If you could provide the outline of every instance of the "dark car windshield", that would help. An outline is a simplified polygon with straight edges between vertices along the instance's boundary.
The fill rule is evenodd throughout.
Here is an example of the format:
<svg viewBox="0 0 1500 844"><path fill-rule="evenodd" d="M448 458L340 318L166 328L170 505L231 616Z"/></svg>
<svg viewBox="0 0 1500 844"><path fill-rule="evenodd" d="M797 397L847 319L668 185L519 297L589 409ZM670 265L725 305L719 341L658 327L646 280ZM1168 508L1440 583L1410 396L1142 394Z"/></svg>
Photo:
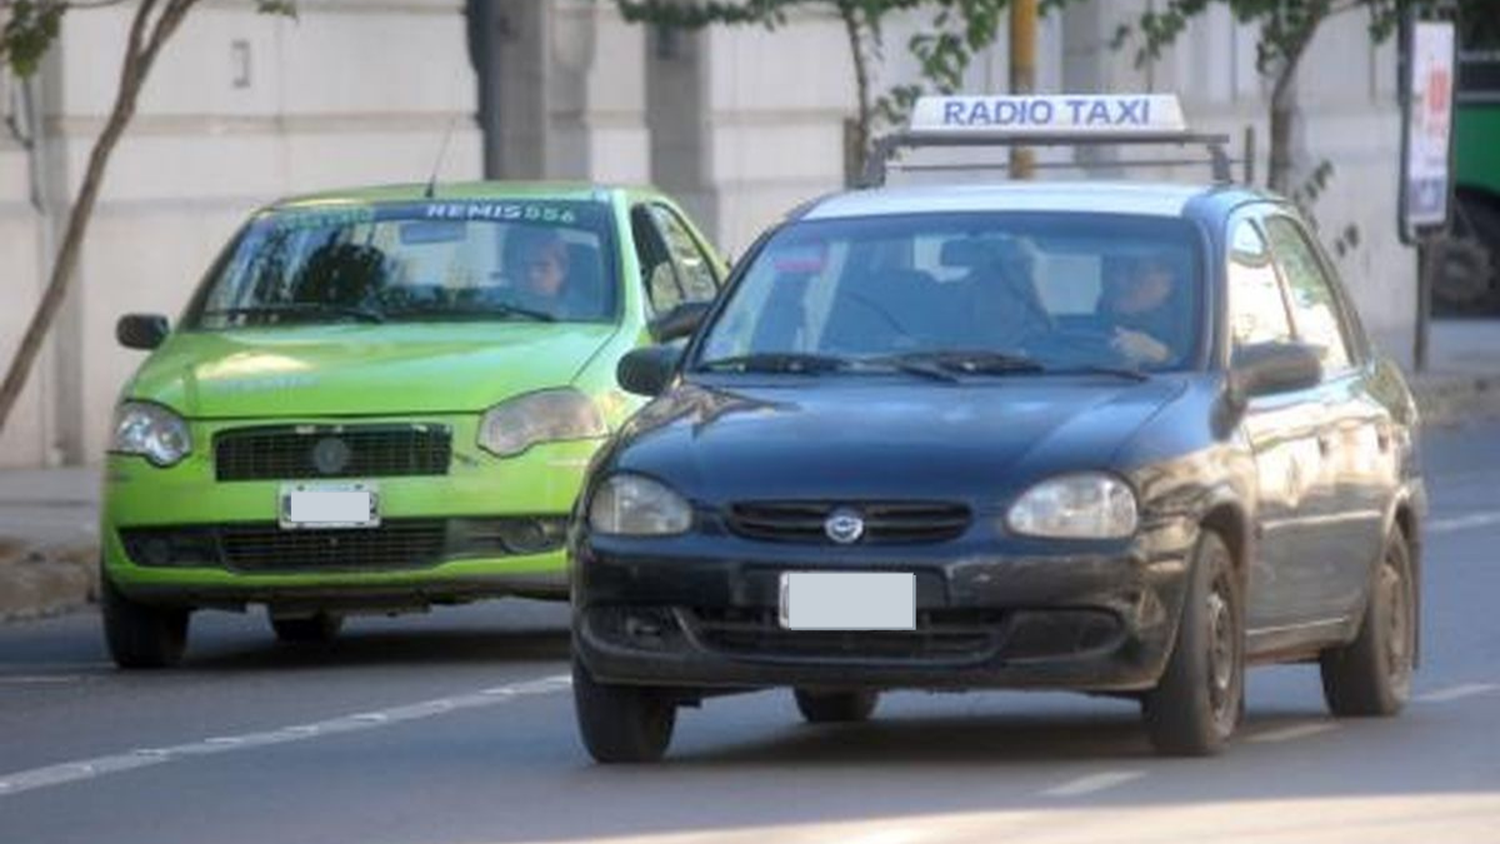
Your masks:
<svg viewBox="0 0 1500 844"><path fill-rule="evenodd" d="M440 201L367 205L343 203L265 213L252 220L221 260L190 308L187 325L202 329L312 323L506 320L584 322L613 321L617 308L609 208L601 202L521 201Z"/></svg>
<svg viewBox="0 0 1500 844"><path fill-rule="evenodd" d="M1004 212L886 216L792 223L778 232L759 250L716 321L706 331L693 366L701 370L770 369L759 362L777 361L776 371L860 372L894 368L913 373L916 365L953 374L993 375L1061 371L1112 371L1126 374L1187 368L1194 363L1203 330L1201 241L1192 223L1182 219L1125 215ZM785 360L822 359L822 367L787 370Z"/></svg>

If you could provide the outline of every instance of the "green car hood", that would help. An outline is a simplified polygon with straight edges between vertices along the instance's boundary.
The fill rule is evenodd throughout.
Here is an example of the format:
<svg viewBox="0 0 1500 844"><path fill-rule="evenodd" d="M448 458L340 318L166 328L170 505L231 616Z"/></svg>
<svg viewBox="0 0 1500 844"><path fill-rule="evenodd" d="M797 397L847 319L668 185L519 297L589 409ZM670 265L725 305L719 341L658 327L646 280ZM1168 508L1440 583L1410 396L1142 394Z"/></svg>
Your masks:
<svg viewBox="0 0 1500 844"><path fill-rule="evenodd" d="M611 324L486 323L385 325L331 325L175 333L141 368L126 390L126 397L163 403L190 418L235 418L346 415L396 415L477 412L518 394L568 385L619 328Z"/></svg>

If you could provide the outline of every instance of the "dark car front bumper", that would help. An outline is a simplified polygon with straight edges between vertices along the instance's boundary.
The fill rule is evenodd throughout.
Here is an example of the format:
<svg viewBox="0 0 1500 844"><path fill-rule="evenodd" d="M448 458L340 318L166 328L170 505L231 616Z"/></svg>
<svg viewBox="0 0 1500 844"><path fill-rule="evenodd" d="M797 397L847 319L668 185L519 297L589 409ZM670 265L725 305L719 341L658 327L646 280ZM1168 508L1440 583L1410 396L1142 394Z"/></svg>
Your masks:
<svg viewBox="0 0 1500 844"><path fill-rule="evenodd" d="M584 536L574 541L572 574L575 650L591 674L601 682L711 689L793 685L829 688L1014 688L1131 691L1153 687L1163 671L1175 637L1194 535L1177 525L1119 543L1047 543L1028 541L844 548L768 544L721 536L652 540ZM779 579L785 571L901 571L916 574L916 632L812 632L783 630L778 623Z"/></svg>

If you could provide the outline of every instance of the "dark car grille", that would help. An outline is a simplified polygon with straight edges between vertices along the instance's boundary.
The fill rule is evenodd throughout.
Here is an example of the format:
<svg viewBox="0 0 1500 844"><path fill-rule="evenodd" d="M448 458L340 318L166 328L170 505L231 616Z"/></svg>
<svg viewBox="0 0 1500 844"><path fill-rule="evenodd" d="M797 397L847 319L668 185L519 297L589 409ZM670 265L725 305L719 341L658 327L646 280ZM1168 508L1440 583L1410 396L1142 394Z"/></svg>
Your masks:
<svg viewBox="0 0 1500 844"><path fill-rule="evenodd" d="M708 647L730 656L770 659L814 659L862 661L877 660L907 660L952 663L982 661L997 654L1005 634L1006 613L994 610L947 609L918 612L916 631L796 631L780 628L775 610L749 609L696 609L685 613L697 637Z"/></svg>
<svg viewBox="0 0 1500 844"><path fill-rule="evenodd" d="M966 531L971 519L970 509L964 505L939 502L876 502L852 503L805 501L743 502L731 506L728 518L729 528L739 535L758 540L802 543L833 544L825 531L825 523L836 509L850 509L860 514L864 521L864 532L859 542L882 544L938 542L954 539Z"/></svg>
<svg viewBox="0 0 1500 844"><path fill-rule="evenodd" d="M216 476L219 481L312 479L321 478L366 478L446 475L451 457L451 429L440 425L362 425L354 426L281 426L234 429L221 432L214 437Z"/></svg>
<svg viewBox="0 0 1500 844"><path fill-rule="evenodd" d="M376 528L311 530L285 530L273 523L137 528L120 531L127 555L138 565L153 567L219 567L244 572L394 571L427 568L453 558L536 554L556 550L564 544L567 518L561 516L529 517L388 520Z"/></svg>

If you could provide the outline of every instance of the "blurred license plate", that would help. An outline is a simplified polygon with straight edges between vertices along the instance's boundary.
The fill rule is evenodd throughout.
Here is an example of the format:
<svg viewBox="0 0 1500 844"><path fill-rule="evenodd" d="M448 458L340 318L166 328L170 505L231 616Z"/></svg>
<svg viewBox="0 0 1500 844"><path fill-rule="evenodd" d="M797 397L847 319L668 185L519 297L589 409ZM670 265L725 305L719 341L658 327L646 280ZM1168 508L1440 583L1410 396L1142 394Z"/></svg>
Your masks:
<svg viewBox="0 0 1500 844"><path fill-rule="evenodd" d="M915 576L908 573L817 572L787 572L780 576L780 623L783 628L793 630L837 630L860 631L915 630Z"/></svg>
<svg viewBox="0 0 1500 844"><path fill-rule="evenodd" d="M375 527L379 525L378 494L373 484L351 483L347 484L291 484L282 486L280 500L280 526L287 529L349 528Z"/></svg>

